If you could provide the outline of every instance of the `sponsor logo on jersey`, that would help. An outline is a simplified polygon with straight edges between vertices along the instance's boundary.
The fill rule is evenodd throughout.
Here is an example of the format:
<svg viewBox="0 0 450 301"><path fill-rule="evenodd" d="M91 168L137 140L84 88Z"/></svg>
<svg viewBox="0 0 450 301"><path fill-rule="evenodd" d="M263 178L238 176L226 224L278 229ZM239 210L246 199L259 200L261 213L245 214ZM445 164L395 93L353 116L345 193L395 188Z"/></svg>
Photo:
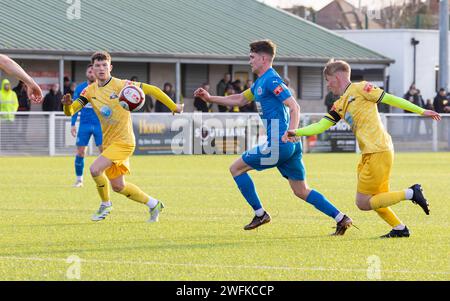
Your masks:
<svg viewBox="0 0 450 301"><path fill-rule="evenodd" d="M374 86L372 84L368 83L367 82L363 89L365 92L370 93L374 88Z"/></svg>
<svg viewBox="0 0 450 301"><path fill-rule="evenodd" d="M277 96L281 94L284 90L282 86L283 85L280 85L276 87L273 91L273 93Z"/></svg>
<svg viewBox="0 0 450 301"><path fill-rule="evenodd" d="M112 111L110 107L105 105L106 106L102 106L100 110L101 115L106 119L108 119L112 117Z"/></svg>
<svg viewBox="0 0 450 301"><path fill-rule="evenodd" d="M111 96L110 94L110 99L117 99L118 97L118 95L114 92L112 92Z"/></svg>

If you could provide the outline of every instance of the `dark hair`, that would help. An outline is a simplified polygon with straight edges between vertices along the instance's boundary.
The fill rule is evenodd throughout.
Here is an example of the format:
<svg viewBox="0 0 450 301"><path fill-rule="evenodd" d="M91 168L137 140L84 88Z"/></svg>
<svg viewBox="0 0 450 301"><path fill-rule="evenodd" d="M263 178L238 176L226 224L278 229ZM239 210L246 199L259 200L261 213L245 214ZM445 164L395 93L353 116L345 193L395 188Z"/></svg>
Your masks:
<svg viewBox="0 0 450 301"><path fill-rule="evenodd" d="M105 51L98 51L100 52L95 52L91 57L91 62L93 65L96 60L100 61L104 61L105 60L111 62L111 57L109 53Z"/></svg>
<svg viewBox="0 0 450 301"><path fill-rule="evenodd" d="M439 92L441 92L445 91L445 88L440 88Z"/></svg>
<svg viewBox="0 0 450 301"><path fill-rule="evenodd" d="M168 82L166 82L165 84L164 82L163 88L166 88L164 87L169 86L171 90L173 88L172 84Z"/></svg>
<svg viewBox="0 0 450 301"><path fill-rule="evenodd" d="M90 69L89 68L93 67L93 64L91 63L87 65L86 69Z"/></svg>
<svg viewBox="0 0 450 301"><path fill-rule="evenodd" d="M250 52L259 53L264 53L270 55L271 57L275 57L276 53L277 46L270 40L259 40L261 41L256 41L251 43L250 46Z"/></svg>

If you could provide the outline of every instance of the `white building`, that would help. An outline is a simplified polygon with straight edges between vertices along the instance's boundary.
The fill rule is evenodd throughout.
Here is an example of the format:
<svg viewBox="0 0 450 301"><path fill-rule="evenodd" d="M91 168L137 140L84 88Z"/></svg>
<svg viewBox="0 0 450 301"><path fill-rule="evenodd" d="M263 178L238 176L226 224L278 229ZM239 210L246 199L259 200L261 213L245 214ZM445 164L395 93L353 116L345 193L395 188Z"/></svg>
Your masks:
<svg viewBox="0 0 450 301"><path fill-rule="evenodd" d="M398 96L403 96L409 88L414 79L414 48L411 42L413 38L420 42L416 47L416 87L420 89L424 100L434 98L439 87L438 77L439 67L439 31L434 30L394 29L387 30L340 30L335 32L346 38L396 61L388 67L389 85L389 92Z"/></svg>

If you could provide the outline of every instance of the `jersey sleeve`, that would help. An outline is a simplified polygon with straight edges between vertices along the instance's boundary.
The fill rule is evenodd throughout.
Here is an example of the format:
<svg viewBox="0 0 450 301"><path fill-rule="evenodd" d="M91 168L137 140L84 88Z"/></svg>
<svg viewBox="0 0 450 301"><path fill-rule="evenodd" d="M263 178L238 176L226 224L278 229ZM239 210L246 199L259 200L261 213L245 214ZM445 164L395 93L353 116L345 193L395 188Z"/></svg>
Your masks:
<svg viewBox="0 0 450 301"><path fill-rule="evenodd" d="M292 96L292 94L290 90L283 82L280 78L275 77L267 80L266 87L269 91L269 93L272 93L280 102L284 102L287 99Z"/></svg>
<svg viewBox="0 0 450 301"><path fill-rule="evenodd" d="M330 112L335 112L339 117L339 118L336 122L343 118L344 118L343 106L343 102L342 97L335 101L332 107Z"/></svg>
<svg viewBox="0 0 450 301"><path fill-rule="evenodd" d="M381 89L368 82L362 82L357 85L357 89L358 93L364 97L367 100L374 103L378 103L381 102L385 94L384 90Z"/></svg>

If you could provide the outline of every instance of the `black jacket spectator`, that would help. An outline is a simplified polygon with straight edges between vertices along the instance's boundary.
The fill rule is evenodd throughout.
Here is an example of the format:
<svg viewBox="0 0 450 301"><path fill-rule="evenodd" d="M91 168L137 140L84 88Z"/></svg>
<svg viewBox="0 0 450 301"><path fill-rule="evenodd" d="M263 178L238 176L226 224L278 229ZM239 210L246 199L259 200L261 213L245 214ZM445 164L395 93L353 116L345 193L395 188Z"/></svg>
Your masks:
<svg viewBox="0 0 450 301"><path fill-rule="evenodd" d="M26 87L21 80L18 84L13 90L16 94L17 95L19 104L18 111L30 111L31 105L30 101L28 98L26 88Z"/></svg>
<svg viewBox="0 0 450 301"><path fill-rule="evenodd" d="M63 95L62 94L59 90L59 84L54 84L51 89L44 98L42 106L43 111L60 111L62 110L62 106L61 101Z"/></svg>
<svg viewBox="0 0 450 301"><path fill-rule="evenodd" d="M176 97L176 95L174 91L172 89L172 84L168 83L165 83L163 88L163 92L170 98L174 101L175 101ZM155 112L159 112L162 113L167 112L171 112L169 108L167 108L164 104L159 101L156 101L155 106Z"/></svg>
<svg viewBox="0 0 450 301"><path fill-rule="evenodd" d="M445 108L448 104L448 99L446 94L445 89L441 88L438 93L434 99L433 105L437 113L446 113L445 110Z"/></svg>

